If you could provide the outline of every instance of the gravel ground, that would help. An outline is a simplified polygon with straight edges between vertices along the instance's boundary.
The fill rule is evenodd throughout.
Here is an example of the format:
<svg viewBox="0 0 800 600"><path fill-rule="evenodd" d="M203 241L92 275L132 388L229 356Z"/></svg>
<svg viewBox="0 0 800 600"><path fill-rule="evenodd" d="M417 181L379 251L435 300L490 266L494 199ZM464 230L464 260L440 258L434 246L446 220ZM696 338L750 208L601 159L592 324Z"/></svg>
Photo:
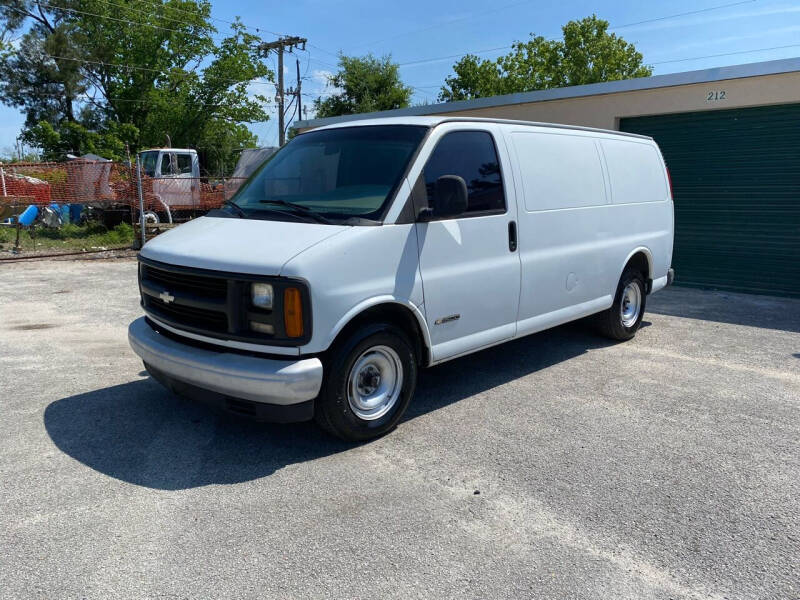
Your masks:
<svg viewBox="0 0 800 600"><path fill-rule="evenodd" d="M800 588L800 301L675 288L651 296L644 327L632 342L612 345L576 323L424 371L409 414L396 431L377 441L355 447L331 440L310 424L283 426L251 424L171 396L147 376L126 342L126 325L139 314L134 260L109 261L41 261L0 265L0 598L610 598L799 598Z"/></svg>

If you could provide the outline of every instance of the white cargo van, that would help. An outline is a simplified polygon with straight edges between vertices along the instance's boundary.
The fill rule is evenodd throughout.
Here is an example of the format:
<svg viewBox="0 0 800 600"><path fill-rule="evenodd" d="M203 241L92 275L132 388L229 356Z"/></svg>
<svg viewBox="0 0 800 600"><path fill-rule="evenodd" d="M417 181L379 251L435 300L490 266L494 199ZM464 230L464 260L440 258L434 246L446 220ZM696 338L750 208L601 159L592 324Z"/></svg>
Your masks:
<svg viewBox="0 0 800 600"><path fill-rule="evenodd" d="M264 163L224 208L159 236L144 246L139 256L139 283L145 316L131 323L128 339L152 376L172 390L257 419L285 422L315 418L324 428L345 439L362 440L380 435L397 425L413 395L419 369L592 314L602 332L617 340L631 339L641 324L647 296L672 281L673 209L668 174L657 145L647 137L575 127L484 119L409 117L349 122L302 133Z"/></svg>

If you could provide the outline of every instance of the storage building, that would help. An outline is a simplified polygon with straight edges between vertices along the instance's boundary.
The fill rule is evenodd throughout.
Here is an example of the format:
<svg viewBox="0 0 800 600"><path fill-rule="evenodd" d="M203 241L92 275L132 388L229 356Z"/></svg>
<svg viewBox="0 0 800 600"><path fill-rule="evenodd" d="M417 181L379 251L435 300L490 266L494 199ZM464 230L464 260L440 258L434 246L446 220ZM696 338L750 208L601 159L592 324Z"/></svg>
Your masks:
<svg viewBox="0 0 800 600"><path fill-rule="evenodd" d="M676 235L673 260L678 284L727 290L800 297L800 58L725 67L424 106L389 111L298 122L301 131L336 122L381 116L436 115L503 118L582 125L651 135L660 145L672 177L676 222Z"/></svg>

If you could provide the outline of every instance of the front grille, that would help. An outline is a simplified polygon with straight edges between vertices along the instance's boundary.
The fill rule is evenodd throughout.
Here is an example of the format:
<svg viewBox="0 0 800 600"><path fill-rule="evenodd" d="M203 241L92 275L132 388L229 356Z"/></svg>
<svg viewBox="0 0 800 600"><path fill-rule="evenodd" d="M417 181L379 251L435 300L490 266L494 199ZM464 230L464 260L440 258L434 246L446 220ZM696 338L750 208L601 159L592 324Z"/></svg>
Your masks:
<svg viewBox="0 0 800 600"><path fill-rule="evenodd" d="M211 337L262 344L296 346L306 344L311 336L310 299L307 286L302 282L286 278L257 276L248 274L230 273L165 264L140 257L139 282L143 309L154 319L176 329ZM304 335L299 338L289 338L286 332L283 317L284 290L288 287L300 289L304 318ZM272 310L263 310L252 305L250 297L250 287L253 282L269 282L274 288L274 305ZM252 330L251 321L272 326L273 334L266 334Z"/></svg>
<svg viewBox="0 0 800 600"><path fill-rule="evenodd" d="M221 333L228 331L228 315L224 312L177 304L168 304L155 297L145 295L144 301L146 309L166 321L176 325L181 325L195 329L201 329Z"/></svg>
<svg viewBox="0 0 800 600"><path fill-rule="evenodd" d="M208 297L212 297L226 299L228 281L224 278L190 274L182 272L175 272L148 265L142 265L142 278L172 291L182 291L197 294Z"/></svg>

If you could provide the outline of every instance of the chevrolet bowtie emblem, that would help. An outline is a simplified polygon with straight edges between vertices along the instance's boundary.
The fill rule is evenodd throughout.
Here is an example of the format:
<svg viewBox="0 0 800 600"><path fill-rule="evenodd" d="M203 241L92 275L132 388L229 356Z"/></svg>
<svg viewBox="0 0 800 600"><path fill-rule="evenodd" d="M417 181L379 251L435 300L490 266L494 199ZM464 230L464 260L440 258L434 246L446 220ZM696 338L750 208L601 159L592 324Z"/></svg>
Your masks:
<svg viewBox="0 0 800 600"><path fill-rule="evenodd" d="M168 304L174 301L175 299L176 298L167 291L165 291L159 294L159 298L166 304Z"/></svg>

